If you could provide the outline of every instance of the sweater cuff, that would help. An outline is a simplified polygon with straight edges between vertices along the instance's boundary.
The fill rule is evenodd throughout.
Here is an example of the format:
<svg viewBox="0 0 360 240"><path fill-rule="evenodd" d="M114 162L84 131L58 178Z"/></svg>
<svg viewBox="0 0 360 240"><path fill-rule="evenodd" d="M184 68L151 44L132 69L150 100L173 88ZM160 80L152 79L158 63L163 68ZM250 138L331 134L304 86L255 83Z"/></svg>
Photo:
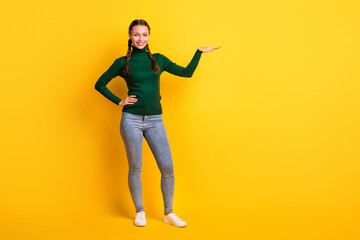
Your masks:
<svg viewBox="0 0 360 240"><path fill-rule="evenodd" d="M119 105L119 103L123 100L119 98L118 99L116 102L117 105Z"/></svg>

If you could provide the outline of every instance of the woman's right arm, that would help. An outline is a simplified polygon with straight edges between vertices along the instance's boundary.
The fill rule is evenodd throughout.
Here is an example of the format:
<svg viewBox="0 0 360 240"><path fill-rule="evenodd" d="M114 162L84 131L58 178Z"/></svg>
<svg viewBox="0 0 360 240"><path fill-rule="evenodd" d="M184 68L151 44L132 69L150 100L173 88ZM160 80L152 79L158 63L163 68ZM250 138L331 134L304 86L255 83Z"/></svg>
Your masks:
<svg viewBox="0 0 360 240"><path fill-rule="evenodd" d="M116 59L106 72L103 73L97 81L95 85L95 89L108 99L117 105L119 105L119 104L122 100L110 91L106 86L111 80L117 76L120 70L120 60Z"/></svg>

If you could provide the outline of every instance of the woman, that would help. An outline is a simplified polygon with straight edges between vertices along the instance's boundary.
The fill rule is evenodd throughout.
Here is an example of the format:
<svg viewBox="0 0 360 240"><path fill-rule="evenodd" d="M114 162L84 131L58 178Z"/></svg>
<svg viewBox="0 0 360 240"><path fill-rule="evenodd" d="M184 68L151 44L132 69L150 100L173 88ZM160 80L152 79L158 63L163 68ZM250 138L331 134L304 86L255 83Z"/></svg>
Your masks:
<svg viewBox="0 0 360 240"><path fill-rule="evenodd" d="M128 180L129 188L136 211L136 216L134 222L136 226L146 226L145 212L142 203L142 184L141 180L142 152L143 137L145 137L154 156L161 173L161 190L163 195L164 207L164 222L179 227L186 227L186 222L179 218L173 211L174 179L173 162L169 144L162 116L162 108L160 102L161 98L159 81L161 73L165 71L178 76L187 77L191 77L197 66L202 53L211 51L220 47L204 47L197 49L189 65L185 68L174 63L160 53L151 54L149 46L150 27L146 21L141 19L137 19L130 24L129 31L129 38L127 55L116 59L110 67L98 80L95 85L95 89L115 104L122 106L122 116L120 126L120 131L125 147L129 165ZM120 76L125 79L129 90L127 98L121 99L112 93L106 86L110 80L117 76Z"/></svg>

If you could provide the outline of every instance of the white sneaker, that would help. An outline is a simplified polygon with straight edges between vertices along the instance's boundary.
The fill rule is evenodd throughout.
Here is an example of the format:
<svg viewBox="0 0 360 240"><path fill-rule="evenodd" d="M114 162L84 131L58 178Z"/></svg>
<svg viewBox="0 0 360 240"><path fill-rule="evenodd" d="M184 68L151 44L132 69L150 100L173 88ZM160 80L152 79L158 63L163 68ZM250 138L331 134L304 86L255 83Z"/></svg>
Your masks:
<svg viewBox="0 0 360 240"><path fill-rule="evenodd" d="M141 227L141 226L145 226L146 225L145 212L143 211L139 211L141 212L137 212L136 215L134 222L134 225Z"/></svg>
<svg viewBox="0 0 360 240"><path fill-rule="evenodd" d="M187 225L186 222L181 219L174 213L171 213L167 215L164 214L164 223L167 223L173 225L177 227L185 227Z"/></svg>

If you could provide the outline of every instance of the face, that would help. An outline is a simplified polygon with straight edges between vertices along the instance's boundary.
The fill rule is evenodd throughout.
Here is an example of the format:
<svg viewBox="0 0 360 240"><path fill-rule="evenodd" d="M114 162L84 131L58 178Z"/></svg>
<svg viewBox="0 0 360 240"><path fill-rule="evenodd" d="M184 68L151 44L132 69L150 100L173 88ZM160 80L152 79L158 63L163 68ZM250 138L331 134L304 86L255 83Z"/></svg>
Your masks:
<svg viewBox="0 0 360 240"><path fill-rule="evenodd" d="M132 28L131 34L129 34L129 38L131 39L134 46L140 49L144 48L147 44L149 40L149 32L147 26L137 25Z"/></svg>

